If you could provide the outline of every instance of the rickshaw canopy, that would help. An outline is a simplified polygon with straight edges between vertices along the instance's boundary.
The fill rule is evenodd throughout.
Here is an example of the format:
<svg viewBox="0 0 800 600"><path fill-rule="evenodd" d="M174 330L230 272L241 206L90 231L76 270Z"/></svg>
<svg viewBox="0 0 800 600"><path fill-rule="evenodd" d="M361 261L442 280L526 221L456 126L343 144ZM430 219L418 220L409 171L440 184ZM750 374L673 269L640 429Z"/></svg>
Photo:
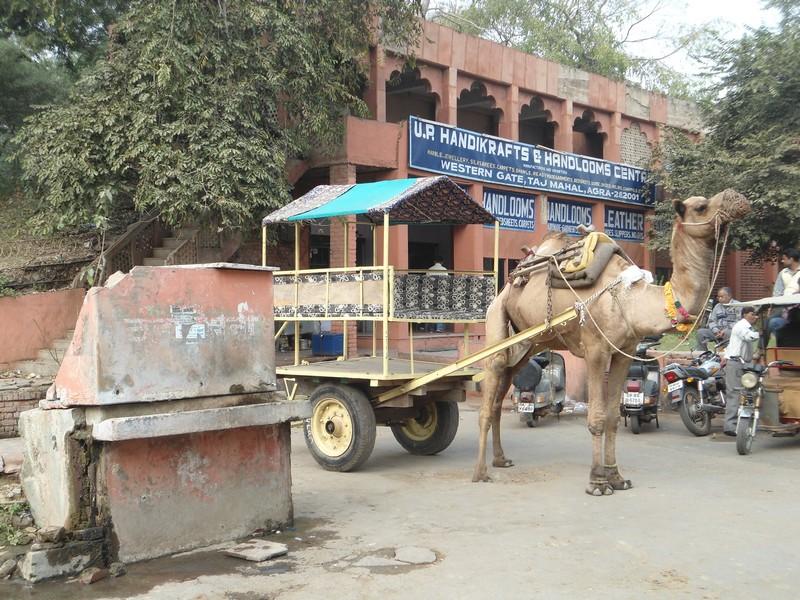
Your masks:
<svg viewBox="0 0 800 600"><path fill-rule="evenodd" d="M296 222L355 215L362 215L375 224L382 224L386 213L393 224L428 223L459 224L492 224L495 220L494 216L478 204L456 184L445 176L402 179L347 185L323 185L317 186L296 200L264 217L262 225L277 223Z"/></svg>
<svg viewBox="0 0 800 600"><path fill-rule="evenodd" d="M751 301L741 301L731 302L725 305L726 306L740 307L747 306L751 306L755 308L767 306L791 306L800 304L800 294L794 294L792 295L768 297Z"/></svg>

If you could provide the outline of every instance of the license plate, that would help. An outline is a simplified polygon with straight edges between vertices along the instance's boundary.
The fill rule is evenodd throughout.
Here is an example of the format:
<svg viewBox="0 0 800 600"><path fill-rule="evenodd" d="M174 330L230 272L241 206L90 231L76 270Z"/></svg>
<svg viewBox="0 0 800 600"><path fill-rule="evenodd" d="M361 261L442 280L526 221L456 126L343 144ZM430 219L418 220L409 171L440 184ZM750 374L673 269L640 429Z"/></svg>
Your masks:
<svg viewBox="0 0 800 600"><path fill-rule="evenodd" d="M644 394L641 392L623 392L623 403L626 405L633 405L638 406L643 405L644 399Z"/></svg>
<svg viewBox="0 0 800 600"><path fill-rule="evenodd" d="M673 392L679 390L683 388L683 380L678 380L672 383L671 383L667 386L668 392Z"/></svg>
<svg viewBox="0 0 800 600"><path fill-rule="evenodd" d="M517 408L517 412L522 413L533 413L535 410L535 403L518 403Z"/></svg>

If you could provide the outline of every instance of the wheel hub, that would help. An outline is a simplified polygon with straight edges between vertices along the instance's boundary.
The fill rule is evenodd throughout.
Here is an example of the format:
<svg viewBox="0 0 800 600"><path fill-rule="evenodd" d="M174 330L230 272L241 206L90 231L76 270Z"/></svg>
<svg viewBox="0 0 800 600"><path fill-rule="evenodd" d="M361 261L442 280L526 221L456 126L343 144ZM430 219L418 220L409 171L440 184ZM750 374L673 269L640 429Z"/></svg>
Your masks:
<svg viewBox="0 0 800 600"><path fill-rule="evenodd" d="M331 457L337 457L343 455L350 446L353 439L353 422L345 406L336 398L323 398L316 404L313 412L311 432L316 446L325 454Z"/></svg>
<svg viewBox="0 0 800 600"><path fill-rule="evenodd" d="M437 410L433 404L429 404L421 409L418 415L414 418L407 420L402 428L404 434L410 439L419 442L425 441L433 435L436 430L438 422Z"/></svg>

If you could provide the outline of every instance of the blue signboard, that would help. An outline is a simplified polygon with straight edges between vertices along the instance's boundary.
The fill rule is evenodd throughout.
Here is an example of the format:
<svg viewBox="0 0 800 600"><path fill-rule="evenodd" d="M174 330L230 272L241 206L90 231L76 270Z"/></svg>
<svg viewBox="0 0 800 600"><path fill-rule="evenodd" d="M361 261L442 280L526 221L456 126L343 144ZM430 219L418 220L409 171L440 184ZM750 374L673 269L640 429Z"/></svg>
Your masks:
<svg viewBox="0 0 800 600"><path fill-rule="evenodd" d="M604 229L606 234L613 238L623 241L644 242L644 222L645 216L643 212L620 208L605 206L605 214Z"/></svg>
<svg viewBox="0 0 800 600"><path fill-rule="evenodd" d="M499 221L502 228L533 231L535 226L535 195L496 189L484 187L483 194L483 206L488 211Z"/></svg>
<svg viewBox="0 0 800 600"><path fill-rule="evenodd" d="M573 235L577 235L577 227L582 224L588 226L592 224L592 205L588 203L578 202L552 198L548 198L547 203L548 225L548 230L558 231Z"/></svg>
<svg viewBox="0 0 800 600"><path fill-rule="evenodd" d="M647 187L645 170L621 164L570 153L558 152L551 149L490 136L410 116L409 121L409 166L426 171L491 183L648 206L653 204L653 194L645 194Z"/></svg>

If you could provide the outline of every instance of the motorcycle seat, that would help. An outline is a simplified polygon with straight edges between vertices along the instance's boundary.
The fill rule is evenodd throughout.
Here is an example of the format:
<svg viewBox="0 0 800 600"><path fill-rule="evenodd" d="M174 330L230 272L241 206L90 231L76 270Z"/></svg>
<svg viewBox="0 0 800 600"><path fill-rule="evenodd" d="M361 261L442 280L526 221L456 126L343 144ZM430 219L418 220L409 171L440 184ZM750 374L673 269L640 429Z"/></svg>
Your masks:
<svg viewBox="0 0 800 600"><path fill-rule="evenodd" d="M690 366L685 368L688 376L700 379L705 379L709 377L709 373L704 369L699 367Z"/></svg>

